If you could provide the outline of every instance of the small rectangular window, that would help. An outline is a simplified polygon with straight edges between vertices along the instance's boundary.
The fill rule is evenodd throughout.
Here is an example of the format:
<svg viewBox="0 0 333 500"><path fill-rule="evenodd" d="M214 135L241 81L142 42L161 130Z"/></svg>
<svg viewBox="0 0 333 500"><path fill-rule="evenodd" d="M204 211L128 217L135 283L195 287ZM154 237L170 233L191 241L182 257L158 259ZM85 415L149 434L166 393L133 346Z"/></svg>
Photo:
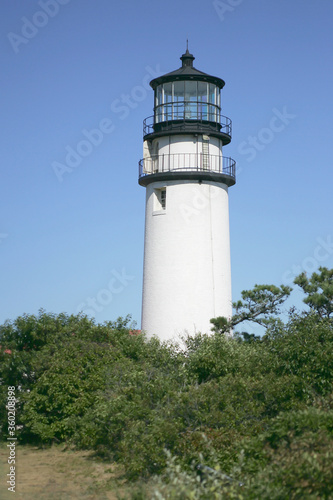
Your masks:
<svg viewBox="0 0 333 500"><path fill-rule="evenodd" d="M215 94L216 86L212 84L209 84L209 103L214 104L216 104L216 96Z"/></svg>
<svg viewBox="0 0 333 500"><path fill-rule="evenodd" d="M170 82L171 83L166 83L163 85L164 91L164 103L170 103L173 101L172 94L172 83Z"/></svg>
<svg viewBox="0 0 333 500"><path fill-rule="evenodd" d="M166 208L166 189L161 189L160 194L161 192L161 206L162 210L165 210Z"/></svg>
<svg viewBox="0 0 333 500"><path fill-rule="evenodd" d="M174 83L174 95L173 100L174 98L173 111L173 119L184 119L184 104L185 92L184 81L177 81L175 82Z"/></svg>
<svg viewBox="0 0 333 500"><path fill-rule="evenodd" d="M166 209L166 188L162 188L158 189L154 189L154 212L158 212L165 211Z"/></svg>
<svg viewBox="0 0 333 500"><path fill-rule="evenodd" d="M205 82L198 82L198 117L199 119L208 120L207 104L208 96L208 84Z"/></svg>

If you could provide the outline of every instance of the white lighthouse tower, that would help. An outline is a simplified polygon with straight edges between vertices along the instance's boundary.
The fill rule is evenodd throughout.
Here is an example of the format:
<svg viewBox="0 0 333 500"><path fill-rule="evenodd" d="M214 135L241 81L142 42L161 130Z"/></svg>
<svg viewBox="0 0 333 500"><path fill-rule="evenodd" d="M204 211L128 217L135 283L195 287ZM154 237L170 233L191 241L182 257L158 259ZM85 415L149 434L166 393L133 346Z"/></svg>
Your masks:
<svg viewBox="0 0 333 500"><path fill-rule="evenodd" d="M222 79L204 73L193 67L194 56L187 49L181 58L182 66L177 70L154 79L149 83L154 91L154 115L144 120L143 131L144 137L143 158L139 163L139 184L146 187L145 239L142 314L142 328L150 336L155 335L164 340L175 338L186 331L191 335L197 332L210 333L211 328L210 319L219 316L231 317L232 311L228 197L228 188L235 184L235 161L223 156L223 147L231 142L231 120L221 114L220 92L225 83Z"/></svg>

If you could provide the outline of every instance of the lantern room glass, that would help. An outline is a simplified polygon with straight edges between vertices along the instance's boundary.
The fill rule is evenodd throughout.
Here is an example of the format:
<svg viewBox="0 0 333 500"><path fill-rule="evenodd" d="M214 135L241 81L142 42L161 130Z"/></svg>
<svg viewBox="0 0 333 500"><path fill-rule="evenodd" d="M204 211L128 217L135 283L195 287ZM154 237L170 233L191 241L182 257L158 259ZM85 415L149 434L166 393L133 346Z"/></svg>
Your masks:
<svg viewBox="0 0 333 500"><path fill-rule="evenodd" d="M186 80L182 81L168 82L157 86L155 90L155 123L173 120L198 120L219 122L220 116L220 88L214 84L201 81Z"/></svg>

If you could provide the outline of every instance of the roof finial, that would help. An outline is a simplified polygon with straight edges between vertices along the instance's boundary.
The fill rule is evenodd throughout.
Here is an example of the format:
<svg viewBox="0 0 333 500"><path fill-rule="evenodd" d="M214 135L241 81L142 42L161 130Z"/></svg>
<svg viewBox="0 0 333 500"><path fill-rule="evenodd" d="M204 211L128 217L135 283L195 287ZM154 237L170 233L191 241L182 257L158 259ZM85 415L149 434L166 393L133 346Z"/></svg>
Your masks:
<svg viewBox="0 0 333 500"><path fill-rule="evenodd" d="M180 59L182 60L182 67L188 66L193 67L193 60L195 59L193 55L189 53L188 46L188 37L186 41L187 42L187 46L185 54L182 55Z"/></svg>

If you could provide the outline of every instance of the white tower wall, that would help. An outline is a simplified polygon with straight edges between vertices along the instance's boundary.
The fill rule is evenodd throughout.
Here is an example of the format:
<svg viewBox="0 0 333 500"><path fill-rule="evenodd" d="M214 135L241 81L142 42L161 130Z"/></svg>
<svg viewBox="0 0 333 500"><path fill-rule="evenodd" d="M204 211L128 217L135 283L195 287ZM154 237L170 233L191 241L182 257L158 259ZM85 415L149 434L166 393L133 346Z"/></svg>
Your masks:
<svg viewBox="0 0 333 500"><path fill-rule="evenodd" d="M144 156L145 158L150 156L167 154L188 153L194 153L199 154L203 152L203 135L178 135L174 136L163 136L150 142L146 141L144 143ZM214 137L209 137L209 154L221 156L222 154L222 144L221 140Z"/></svg>
<svg viewBox="0 0 333 500"><path fill-rule="evenodd" d="M197 332L210 333L211 328L210 319L219 316L231 317L232 312L231 297L231 282L228 195L228 187L224 184L207 181L203 182L184 180L182 182L176 181L155 182L148 185L146 189L146 207L142 327L150 336L156 334L162 339L175 338L186 331L191 334ZM157 199L160 188L166 188L166 210L161 210ZM186 143L182 143L180 147L183 153Z"/></svg>

